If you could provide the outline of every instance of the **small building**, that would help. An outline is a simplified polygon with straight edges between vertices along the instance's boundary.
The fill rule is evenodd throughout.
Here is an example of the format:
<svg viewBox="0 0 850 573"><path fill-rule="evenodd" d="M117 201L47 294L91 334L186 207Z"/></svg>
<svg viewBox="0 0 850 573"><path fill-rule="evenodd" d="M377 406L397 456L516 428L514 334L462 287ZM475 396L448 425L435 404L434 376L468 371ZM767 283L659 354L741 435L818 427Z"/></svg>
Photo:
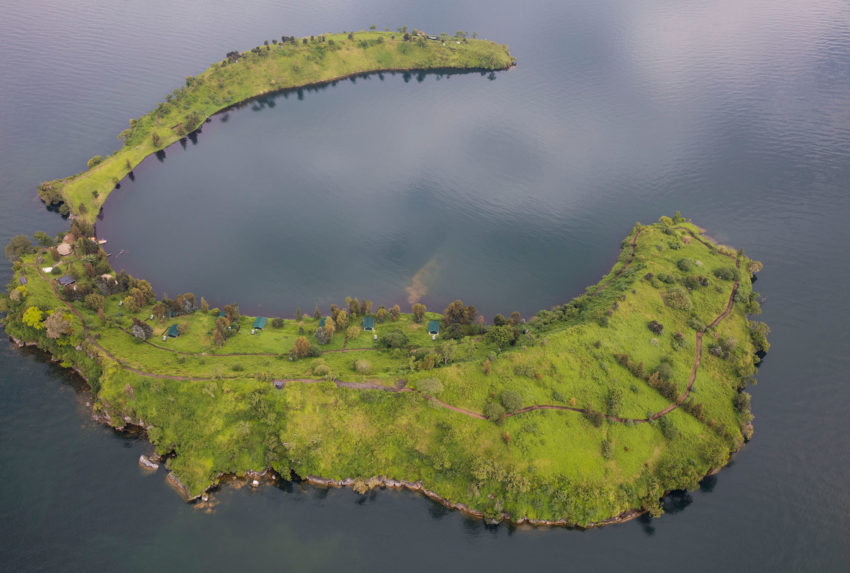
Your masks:
<svg viewBox="0 0 850 573"><path fill-rule="evenodd" d="M375 331L375 320L373 316L367 316L363 318L362 324L365 331Z"/></svg>
<svg viewBox="0 0 850 573"><path fill-rule="evenodd" d="M256 330L263 330L267 323L267 317L257 317L254 322L252 327L251 334L254 334Z"/></svg>
<svg viewBox="0 0 850 573"><path fill-rule="evenodd" d="M177 338L179 335L179 331L177 323L170 325L166 333L166 336L172 338Z"/></svg>
<svg viewBox="0 0 850 573"><path fill-rule="evenodd" d="M326 317L322 317L319 322L319 325L317 325L321 328L325 326L326 322Z"/></svg>
<svg viewBox="0 0 850 573"><path fill-rule="evenodd" d="M57 251L60 256L67 256L71 254L73 250L72 246L67 243L62 243L57 246Z"/></svg>
<svg viewBox="0 0 850 573"><path fill-rule="evenodd" d="M69 286L75 284L76 281L72 276L68 275L64 275L58 279L58 283L62 286Z"/></svg>
<svg viewBox="0 0 850 573"><path fill-rule="evenodd" d="M432 335L432 340L436 339L436 337L439 333L439 320L430 320L427 327L428 329L428 334Z"/></svg>
<svg viewBox="0 0 850 573"><path fill-rule="evenodd" d="M20 285L27 285L27 281L26 277L22 276L19 279Z"/></svg>

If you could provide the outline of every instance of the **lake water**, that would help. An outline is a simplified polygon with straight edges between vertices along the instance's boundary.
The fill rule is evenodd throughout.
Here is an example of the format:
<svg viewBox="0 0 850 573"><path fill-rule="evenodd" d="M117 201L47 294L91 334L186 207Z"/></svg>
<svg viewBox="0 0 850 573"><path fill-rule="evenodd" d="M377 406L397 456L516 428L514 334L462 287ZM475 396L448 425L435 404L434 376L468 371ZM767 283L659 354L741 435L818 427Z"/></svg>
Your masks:
<svg viewBox="0 0 850 573"><path fill-rule="evenodd" d="M589 569L846 571L850 566L850 416L850 297L850 6L842 0L789 1L437 2L180 2L113 3L83 0L67 5L46 2L4 3L0 30L0 240L41 229L54 233L67 225L34 197L37 182L82 170L88 157L114 150L116 134L181 83L233 49L246 49L273 37L406 24L434 32L467 30L510 45L519 67L492 75L373 76L315 91L270 97L214 118L194 142L169 147L163 161L150 157L108 202L98 227L117 263L172 295L191 290L215 303L240 302L243 310L287 315L355 295L405 307L412 287L430 308L440 309L456 297L477 305L486 315L517 310L527 314L573 297L607 271L631 225L680 210L715 236L766 263L758 281L773 347L752 390L756 433L731 466L690 493L666 499L667 515L594 531L488 528L412 494L386 491L362 499L348 490L223 488L211 515L180 502L160 473L146 476L135 463L149 445L90 422L80 381L35 354L0 344L0 570L216 570L249 566L282 570L411 570L536 567Z"/></svg>

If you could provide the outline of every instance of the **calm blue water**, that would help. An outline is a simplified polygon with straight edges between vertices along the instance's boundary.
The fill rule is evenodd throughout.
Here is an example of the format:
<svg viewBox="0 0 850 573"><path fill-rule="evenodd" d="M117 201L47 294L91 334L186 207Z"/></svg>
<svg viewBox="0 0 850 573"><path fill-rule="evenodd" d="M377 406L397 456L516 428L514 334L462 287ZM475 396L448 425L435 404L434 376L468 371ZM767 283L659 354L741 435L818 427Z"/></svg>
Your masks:
<svg viewBox="0 0 850 573"><path fill-rule="evenodd" d="M573 297L607 270L631 225L679 209L716 236L766 263L758 281L773 348L752 391L757 434L731 465L696 492L669 499L667 516L594 531L488 529L409 493L385 492L363 499L348 491L223 489L212 515L181 503L160 474L143 476L135 461L149 446L90 422L79 382L35 355L0 344L0 465L6 477L0 498L0 570L210 570L248 566L290 570L417 570L521 567L678 570L843 571L850 568L848 420L850 225L850 6L841 0L804 2L387 2L81 2L66 5L44 2L4 3L0 29L0 240L39 229L55 232L67 225L40 205L33 192L38 182L82 170L88 157L113 151L117 133L183 81L233 49L246 49L273 37L406 24L436 32L466 30L509 44L520 65L491 79L476 74L356 80L315 92L267 99L213 119L194 144L169 148L163 162L150 158L108 203L98 229L121 265L172 294L190 290L217 302L241 301L243 309L289 313L353 295L404 305L418 272L424 301L435 309L460 296L487 313L535 310Z"/></svg>

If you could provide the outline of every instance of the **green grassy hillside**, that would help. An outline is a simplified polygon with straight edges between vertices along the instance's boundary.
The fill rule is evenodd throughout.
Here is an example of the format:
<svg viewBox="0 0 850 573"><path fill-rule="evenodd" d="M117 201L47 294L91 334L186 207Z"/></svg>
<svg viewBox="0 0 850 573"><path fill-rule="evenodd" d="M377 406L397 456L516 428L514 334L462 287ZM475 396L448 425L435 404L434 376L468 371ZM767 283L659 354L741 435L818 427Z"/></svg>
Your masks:
<svg viewBox="0 0 850 573"><path fill-rule="evenodd" d="M87 171L63 179L44 182L39 186L39 194L44 202L63 212L93 222L105 200L118 183L147 156L172 144L196 129L212 114L254 97L283 89L324 83L356 74L394 70L475 69L488 70L507 69L513 62L506 46L461 35L434 40L423 35L376 31L362 31L348 34L331 34L301 38L287 37L243 53L233 52L197 76L186 78L185 85L175 90L152 111L137 119L130 120L130 127L118 136L125 145L110 156L92 158Z"/></svg>
<svg viewBox="0 0 850 573"><path fill-rule="evenodd" d="M22 247L4 304L6 331L20 341L37 344L89 378L97 410L115 426L140 425L192 497L226 474L272 468L281 474L353 480L363 490L375 475L417 483L452 503L462 503L494 519L560 520L584 526L606 521L636 507L657 511L665 490L693 487L710 470L723 466L751 432L748 394L741 391L755 373L756 351L767 350L766 327L747 318L759 311L750 277L761 265L736 251L711 243L689 221L664 218L658 223L633 228L612 271L579 298L531 317L480 322L468 306L453 304L444 314L426 313L422 318L348 305L347 316L322 308L326 323L338 325L327 344L318 344L318 321L311 316L268 321L264 330L251 334L254 317L236 316L236 308L198 310L201 300L189 295L158 302L146 282L123 275L104 278L111 270L103 252L89 238L76 239L73 254L61 258L47 240L37 252ZM360 327L364 316L376 317L377 339ZM440 334L433 341L425 325L441 319ZM73 222L78 235L88 236L85 222ZM77 282L62 288L56 279L68 275ZM162 337L171 325L177 325L178 338Z"/></svg>

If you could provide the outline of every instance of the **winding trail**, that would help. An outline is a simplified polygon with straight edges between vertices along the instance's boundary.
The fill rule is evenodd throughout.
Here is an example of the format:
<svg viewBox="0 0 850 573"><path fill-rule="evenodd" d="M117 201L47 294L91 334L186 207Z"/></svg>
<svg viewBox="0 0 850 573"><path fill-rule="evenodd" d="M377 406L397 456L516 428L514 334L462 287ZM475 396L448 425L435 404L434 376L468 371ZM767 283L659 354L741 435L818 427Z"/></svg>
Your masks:
<svg viewBox="0 0 850 573"><path fill-rule="evenodd" d="M696 333L695 356L686 389L673 403L645 418L626 418L601 413L610 422L627 423L646 423L657 419L680 407L689 398L701 360L702 342L705 333L719 324L730 314L734 306L734 299L740 284L739 278L734 283L725 309L702 330ZM109 358L128 371L151 378L181 381L205 381L223 379L239 379L245 376L186 376L150 373L134 367L115 356L94 338L84 318L77 308L61 296L56 282L47 277L37 262L32 264L40 275L51 287L55 295L81 321L87 341ZM373 390L397 393L415 393L432 402L451 411L480 420L487 420L483 414L452 405L426 393L406 387L404 380L399 380L395 386L388 386L377 381L351 382L338 379L331 379L337 387L359 390ZM504 416L511 417L535 411L545 410L570 411L586 415L594 412L588 409L554 404L528 405ZM631 238L629 259L607 280L588 296L596 296L629 268L635 258L637 241L642 229L638 229ZM160 350L182 355L219 357L238 356L279 356L273 353L233 353L229 354L195 353L179 351L143 341L149 345ZM701 237L690 229L675 227L686 232L713 251L717 251L735 261L736 268L740 268L740 258L721 250L717 246ZM283 386L291 383L316 384L325 380L308 378L285 378L271 380ZM370 348L358 349L342 348L325 352L354 352L375 350ZM126 329L119 327L124 333L133 334ZM38 255L46 252L43 248Z"/></svg>

